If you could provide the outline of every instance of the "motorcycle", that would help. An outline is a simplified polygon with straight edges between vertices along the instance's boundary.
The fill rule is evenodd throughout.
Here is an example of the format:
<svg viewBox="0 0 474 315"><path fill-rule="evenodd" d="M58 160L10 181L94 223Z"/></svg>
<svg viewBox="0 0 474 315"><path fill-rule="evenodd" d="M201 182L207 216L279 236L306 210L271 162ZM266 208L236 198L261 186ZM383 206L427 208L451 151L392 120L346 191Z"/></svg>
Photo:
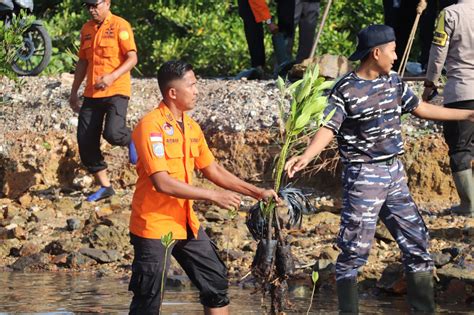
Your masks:
<svg viewBox="0 0 474 315"><path fill-rule="evenodd" d="M12 65L13 71L19 75L24 76L33 76L37 75L44 70L50 61L52 53L52 48L51 39L47 31L41 21L36 20L32 24L24 33L22 46L18 50ZM26 10L30 15L33 11L34 4L32 0L0 0L0 20L4 21L4 27L8 27L14 14L17 15L22 10Z"/></svg>

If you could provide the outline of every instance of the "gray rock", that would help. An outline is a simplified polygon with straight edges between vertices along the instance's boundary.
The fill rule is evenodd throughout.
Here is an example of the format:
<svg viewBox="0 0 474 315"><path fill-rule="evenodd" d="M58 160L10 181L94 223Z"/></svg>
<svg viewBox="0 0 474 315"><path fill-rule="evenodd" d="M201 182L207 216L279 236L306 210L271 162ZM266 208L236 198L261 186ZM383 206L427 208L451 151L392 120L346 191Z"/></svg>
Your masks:
<svg viewBox="0 0 474 315"><path fill-rule="evenodd" d="M450 248L445 248L441 250L442 253L451 255L451 256L453 259L457 257L461 252L461 249L460 249L456 247L448 247Z"/></svg>
<svg viewBox="0 0 474 315"><path fill-rule="evenodd" d="M113 227L115 226L98 225L93 231L90 240L94 248L106 248L110 249L121 250L125 247L129 247L129 233L128 229Z"/></svg>
<svg viewBox="0 0 474 315"><path fill-rule="evenodd" d="M48 265L50 261L48 255L44 253L38 253L28 256L21 257L14 262L11 267L15 270L18 271L24 271L39 270L48 269Z"/></svg>
<svg viewBox="0 0 474 315"><path fill-rule="evenodd" d="M313 271L335 273L335 262L329 259L318 259L313 266Z"/></svg>
<svg viewBox="0 0 474 315"><path fill-rule="evenodd" d="M46 223L52 219L56 217L56 211L52 208L48 208L32 213L31 218L36 222Z"/></svg>
<svg viewBox="0 0 474 315"><path fill-rule="evenodd" d="M206 212L204 215L205 219L210 222L220 222L224 220L222 216L219 212L215 211L206 211Z"/></svg>
<svg viewBox="0 0 474 315"><path fill-rule="evenodd" d="M6 257L11 254L10 253L13 248L19 248L20 246L20 241L17 239L8 239L6 240L0 240L0 257Z"/></svg>
<svg viewBox="0 0 474 315"><path fill-rule="evenodd" d="M56 240L49 243L49 244L45 246L44 251L45 252L52 255L59 255L64 253L63 245L60 240Z"/></svg>
<svg viewBox="0 0 474 315"><path fill-rule="evenodd" d="M432 258L436 267L439 268L447 264L452 261L452 257L450 254L440 253L432 253Z"/></svg>
<svg viewBox="0 0 474 315"><path fill-rule="evenodd" d="M189 279L186 275L170 275L172 276L168 276L166 282L166 287L175 288L179 288L190 287L191 285L191 283Z"/></svg>
<svg viewBox="0 0 474 315"><path fill-rule="evenodd" d="M377 287L385 290L391 292L398 292L401 286L401 282L404 282L403 277L404 279L404 269L402 264L398 263L393 263L388 265L382 273L381 279L377 282Z"/></svg>
<svg viewBox="0 0 474 315"><path fill-rule="evenodd" d="M81 221L79 219L73 218L69 218L71 219L67 219L66 224L67 222L67 229L70 231L72 231L80 229L81 225Z"/></svg>
<svg viewBox="0 0 474 315"><path fill-rule="evenodd" d="M446 266L442 268L437 270L437 275L440 279L441 283L447 284L445 283L447 283L453 279L462 280L473 285L474 285L474 271L473 269L461 268L456 266L450 265Z"/></svg>
<svg viewBox="0 0 474 315"><path fill-rule="evenodd" d="M81 268L88 267L97 263L96 261L86 256L75 252L68 255L66 261L66 266L70 268Z"/></svg>
<svg viewBox="0 0 474 315"><path fill-rule="evenodd" d="M120 259L120 255L118 251L114 250L105 250L90 248L81 248L78 252L89 257L100 263L107 263L117 261Z"/></svg>

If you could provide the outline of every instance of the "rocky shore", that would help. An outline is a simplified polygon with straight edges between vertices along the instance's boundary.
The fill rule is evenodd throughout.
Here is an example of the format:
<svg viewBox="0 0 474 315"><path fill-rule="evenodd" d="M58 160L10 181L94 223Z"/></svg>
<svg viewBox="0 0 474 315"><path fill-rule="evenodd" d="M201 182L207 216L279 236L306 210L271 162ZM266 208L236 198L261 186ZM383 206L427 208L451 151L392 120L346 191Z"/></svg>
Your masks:
<svg viewBox="0 0 474 315"><path fill-rule="evenodd" d="M0 268L5 271L92 271L101 274L129 274L133 256L128 237L128 222L133 188L136 177L134 167L128 164L126 148L112 147L103 141L103 148L117 195L106 201L87 203L84 196L94 189L93 178L81 168L75 138L77 117L69 108L67 101L73 77L68 74L55 77L26 78L21 90L8 81L0 81ZM457 196L451 179L446 147L438 124L407 117L403 123L407 153L403 156L411 190L421 210L431 235L431 251L436 261L438 298L471 306L474 302L474 219L453 216L444 210L457 202ZM201 79L199 83L200 97L197 107L191 114L201 125L210 146L219 162L242 178L264 186L271 186L272 164L280 149L279 140L278 93L274 81L233 81ZM338 253L334 243L338 230L340 205L339 175L340 169L334 151L328 150L316 163L331 162L334 167L324 169L311 177L301 176L295 184L312 192L312 201L318 210L317 214L305 217L302 229L288 231L288 240L292 246L298 268L295 278L310 284L310 275L313 265L319 268L322 286L333 287L334 264ZM196 210L208 234L215 240L228 267L232 282L252 286L252 278L248 276L256 245L245 225L245 211L254 201L245 197L244 205L236 218L230 221L226 211L204 202L196 202ZM380 224L368 263L360 272L360 280L369 292L405 293L406 287L400 262L400 254L395 242L384 227ZM159 93L155 79L134 79L128 117L131 127L159 102ZM170 285L188 285L188 280L174 262L170 275ZM198 185L212 185L197 176ZM414 90L420 91L420 85L413 85Z"/></svg>

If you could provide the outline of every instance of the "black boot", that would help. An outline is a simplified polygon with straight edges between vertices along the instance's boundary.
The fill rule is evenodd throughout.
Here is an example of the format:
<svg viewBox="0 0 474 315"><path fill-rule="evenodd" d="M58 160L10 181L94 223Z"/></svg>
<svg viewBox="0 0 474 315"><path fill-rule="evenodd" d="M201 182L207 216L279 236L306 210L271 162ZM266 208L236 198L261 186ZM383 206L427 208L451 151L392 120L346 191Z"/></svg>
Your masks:
<svg viewBox="0 0 474 315"><path fill-rule="evenodd" d="M470 167L469 169L454 173L453 172L453 177L454 181L458 194L460 198L460 205L452 209L453 212L460 215L474 217L474 182L472 170Z"/></svg>
<svg viewBox="0 0 474 315"><path fill-rule="evenodd" d="M339 314L358 314L358 294L357 279L344 279L337 281L337 292L339 303Z"/></svg>
<svg viewBox="0 0 474 315"><path fill-rule="evenodd" d="M427 271L423 272L406 273L407 287L407 296L408 302L413 310L416 312L421 312L431 314L435 313L434 291L433 276L432 271Z"/></svg>

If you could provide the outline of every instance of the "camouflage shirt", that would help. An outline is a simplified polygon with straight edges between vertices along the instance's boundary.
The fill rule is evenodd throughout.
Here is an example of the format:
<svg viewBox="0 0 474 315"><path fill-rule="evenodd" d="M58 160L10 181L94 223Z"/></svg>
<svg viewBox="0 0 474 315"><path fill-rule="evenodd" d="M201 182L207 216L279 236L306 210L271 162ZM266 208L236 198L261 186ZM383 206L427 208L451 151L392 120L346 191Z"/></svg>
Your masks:
<svg viewBox="0 0 474 315"><path fill-rule="evenodd" d="M374 80L365 80L358 77L353 71L340 78L331 91L328 100L328 105L324 112L326 116L334 110L334 114L325 126L333 131L336 135L343 162L375 162L391 158L404 152L401 134L401 115L415 110L419 104L419 99L401 78L394 72L380 77Z"/></svg>

